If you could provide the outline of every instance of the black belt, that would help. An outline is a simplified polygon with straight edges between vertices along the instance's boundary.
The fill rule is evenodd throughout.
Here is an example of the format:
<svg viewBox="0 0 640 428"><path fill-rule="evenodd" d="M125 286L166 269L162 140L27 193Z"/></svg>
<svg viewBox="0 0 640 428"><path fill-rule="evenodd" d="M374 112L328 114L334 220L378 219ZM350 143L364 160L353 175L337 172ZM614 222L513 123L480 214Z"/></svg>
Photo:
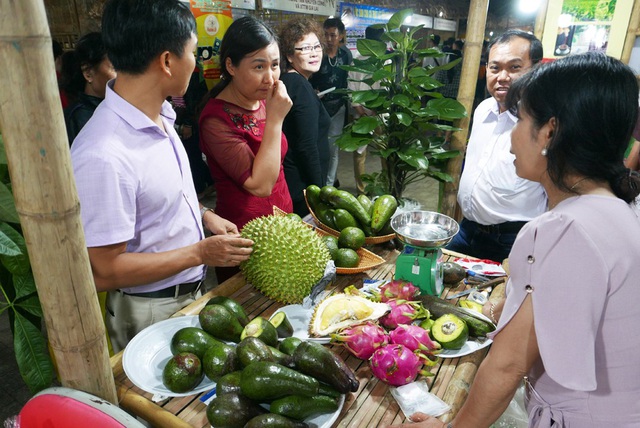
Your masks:
<svg viewBox="0 0 640 428"><path fill-rule="evenodd" d="M506 222L493 225L484 225L474 222L470 220L466 220L471 223L475 223L477 229L485 233L491 234L506 233L517 233L528 222L522 221Z"/></svg>
<svg viewBox="0 0 640 428"><path fill-rule="evenodd" d="M176 297L191 293L195 294L202 284L202 280L196 282L180 284L173 286L160 290L143 293L131 293L123 292L124 294L132 296L150 298L161 298Z"/></svg>

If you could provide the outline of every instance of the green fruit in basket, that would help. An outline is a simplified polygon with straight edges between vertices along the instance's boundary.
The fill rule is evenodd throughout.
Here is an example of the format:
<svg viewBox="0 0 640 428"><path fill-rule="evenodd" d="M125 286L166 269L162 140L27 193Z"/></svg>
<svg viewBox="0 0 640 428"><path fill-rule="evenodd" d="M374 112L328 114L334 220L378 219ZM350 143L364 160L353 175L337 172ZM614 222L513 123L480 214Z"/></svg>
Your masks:
<svg viewBox="0 0 640 428"><path fill-rule="evenodd" d="M369 214L370 215L372 215L373 209L373 201L366 195L362 194L357 197L358 201Z"/></svg>
<svg viewBox="0 0 640 428"><path fill-rule="evenodd" d="M342 230L338 238L338 244L340 248L349 248L353 250L357 250L363 246L365 242L366 237L364 232L360 229L356 227L348 227Z"/></svg>
<svg viewBox="0 0 640 428"><path fill-rule="evenodd" d="M336 226L334 222L334 210L330 208L324 203L320 203L317 209L314 213L319 221L323 224L331 228L332 229L336 229Z"/></svg>
<svg viewBox="0 0 640 428"><path fill-rule="evenodd" d="M335 187L330 185L327 185L322 187L319 196L321 201L325 203L330 203L330 196L339 190Z"/></svg>
<svg viewBox="0 0 640 428"><path fill-rule="evenodd" d="M242 237L254 240L253 250L248 260L241 263L240 268L249 283L271 299L284 304L297 303L302 303L304 297L309 294L313 286L322 279L327 264L331 257L327 247L315 231L301 222L294 222L282 216L271 215L257 218L247 223L243 228L241 233Z"/></svg>
<svg viewBox="0 0 640 428"><path fill-rule="evenodd" d="M310 184L312 185L307 186L305 194L306 199L311 209L315 211L317 206L320 202L320 194L321 188L314 184Z"/></svg>
<svg viewBox="0 0 640 428"><path fill-rule="evenodd" d="M361 225L370 225L372 220L369 214L353 195L346 191L338 190L337 191L330 193L328 197L330 204L335 208L341 208L350 212L358 221Z"/></svg>
<svg viewBox="0 0 640 428"><path fill-rule="evenodd" d="M374 233L378 232L388 223L395 212L398 206L396 198L391 195L382 195L375 200L373 206L373 212L371 218L371 227Z"/></svg>
<svg viewBox="0 0 640 428"><path fill-rule="evenodd" d="M167 362L163 370L162 379L164 385L171 391L177 393L184 393L192 390L201 382L204 377L204 373L200 359L194 353L183 352L175 355Z"/></svg>
<svg viewBox="0 0 640 428"><path fill-rule="evenodd" d="M360 257L358 256L357 252L350 248L340 248L337 252L335 260L336 267L352 268L357 267L360 261Z"/></svg>
<svg viewBox="0 0 640 428"><path fill-rule="evenodd" d="M338 249L339 249L338 240L338 238L332 235L326 235L321 238L327 247L329 251L331 258L334 259Z"/></svg>
<svg viewBox="0 0 640 428"><path fill-rule="evenodd" d="M358 223L354 217L347 210L340 208L336 208L333 212L334 219L334 223L337 229L337 230L341 231L347 227L357 227Z"/></svg>

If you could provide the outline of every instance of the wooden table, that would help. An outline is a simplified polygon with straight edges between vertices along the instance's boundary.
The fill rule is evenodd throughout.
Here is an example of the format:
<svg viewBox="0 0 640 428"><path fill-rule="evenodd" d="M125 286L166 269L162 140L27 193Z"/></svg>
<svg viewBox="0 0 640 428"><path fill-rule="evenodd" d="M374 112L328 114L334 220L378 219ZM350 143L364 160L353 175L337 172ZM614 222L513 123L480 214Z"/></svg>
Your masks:
<svg viewBox="0 0 640 428"><path fill-rule="evenodd" d="M403 422L405 418L394 398L390 394L388 386L373 376L367 362L353 356L344 348L338 345L331 345L333 350L337 352L354 371L360 382L359 391L347 395L343 409L333 427L365 428L382 427ZM151 401L151 395L134 386L122 370L122 352L111 358L120 406L157 427L210 427L205 414L206 406L199 398L203 394L169 399L156 404ZM451 406L452 410L440 418L445 422L451 420L463 404L480 363L488 353L488 347L461 358L443 359L430 370L435 376L425 378L431 392L441 398ZM198 314L210 298L216 295L229 296L242 304L250 318L260 315L268 318L282 305L265 297L251 286L247 285L241 273L226 281L174 315L179 316ZM364 273L353 275L341 275L327 288L339 291L352 284L361 287L364 279L392 279L398 252L384 245L377 245L370 249L385 258L386 262L380 266ZM460 282L455 288L445 288L442 295L461 291L466 287ZM445 257L462 255L445 251Z"/></svg>

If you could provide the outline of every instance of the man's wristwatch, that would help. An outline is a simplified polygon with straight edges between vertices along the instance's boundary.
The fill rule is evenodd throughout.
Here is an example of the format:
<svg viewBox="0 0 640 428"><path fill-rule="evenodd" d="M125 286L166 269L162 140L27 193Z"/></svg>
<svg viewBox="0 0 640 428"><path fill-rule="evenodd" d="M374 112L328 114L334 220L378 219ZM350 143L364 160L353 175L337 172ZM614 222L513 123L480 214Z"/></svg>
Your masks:
<svg viewBox="0 0 640 428"><path fill-rule="evenodd" d="M201 217L202 219L207 211L212 211L210 212L214 213L216 212L211 208L209 208L204 206L200 208L200 211Z"/></svg>

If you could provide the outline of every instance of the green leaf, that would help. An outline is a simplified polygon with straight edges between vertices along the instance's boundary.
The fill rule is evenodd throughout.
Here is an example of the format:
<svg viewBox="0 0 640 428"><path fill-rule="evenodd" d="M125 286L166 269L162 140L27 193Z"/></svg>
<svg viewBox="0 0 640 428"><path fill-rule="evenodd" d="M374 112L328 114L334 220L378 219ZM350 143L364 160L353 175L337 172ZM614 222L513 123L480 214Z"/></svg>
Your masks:
<svg viewBox="0 0 640 428"><path fill-rule="evenodd" d="M4 221L12 223L20 223L17 211L15 205L14 198L10 190L4 183L0 182L0 221Z"/></svg>
<svg viewBox="0 0 640 428"><path fill-rule="evenodd" d="M455 99L445 98L439 99L432 99L427 102L425 109L431 114L445 120L450 120L461 119L467 116L464 106Z"/></svg>
<svg viewBox="0 0 640 428"><path fill-rule="evenodd" d="M380 41L367 39L357 39L357 49L360 54L365 57L379 57L385 55L387 49L386 44Z"/></svg>
<svg viewBox="0 0 640 428"><path fill-rule="evenodd" d="M9 164L8 163L6 156L5 148L2 136L0 133L0 164L5 165Z"/></svg>
<svg viewBox="0 0 640 428"><path fill-rule="evenodd" d="M412 124L412 116L408 114L402 112L398 112L397 114L396 112L396 118L397 116L399 122L405 126L408 126Z"/></svg>
<svg viewBox="0 0 640 428"><path fill-rule="evenodd" d="M454 158L460 155L460 152L456 150L452 150L452 151L437 152L432 155L434 159L441 160Z"/></svg>
<svg viewBox="0 0 640 428"><path fill-rule="evenodd" d="M346 132L336 139L335 144L341 149L350 152L352 152L363 146L368 145L371 140L371 136L361 135L353 135L349 132Z"/></svg>
<svg viewBox="0 0 640 428"><path fill-rule="evenodd" d="M39 318L43 318L43 313L41 305L37 293L33 293L28 296L23 297L19 299L14 300L14 307L18 307L31 314Z"/></svg>
<svg viewBox="0 0 640 428"><path fill-rule="evenodd" d="M25 274L31 270L26 244L21 234L7 223L0 223L0 262L6 267L8 271L15 275L18 274ZM15 244L18 248L20 254L7 255L1 248L4 241L3 236L7 238Z"/></svg>
<svg viewBox="0 0 640 428"><path fill-rule="evenodd" d="M54 378L54 368L49 353L46 341L43 336L39 325L35 325L26 318L20 312L16 311L14 321L14 349L18 366L23 379L33 394L50 386Z"/></svg>
<svg viewBox="0 0 640 428"><path fill-rule="evenodd" d="M403 46L405 42L405 34L400 32L395 31L393 32L385 33L385 38L399 46Z"/></svg>
<svg viewBox="0 0 640 428"><path fill-rule="evenodd" d="M0 255L8 257L15 257L21 255L21 251L19 247L7 234L3 232L1 227L0 228ZM0 223L1 226L6 225L8 223Z"/></svg>
<svg viewBox="0 0 640 428"><path fill-rule="evenodd" d="M13 281L16 295L14 300L37 293L37 289L33 275L31 271L26 272L28 273L22 274L13 274Z"/></svg>
<svg viewBox="0 0 640 428"><path fill-rule="evenodd" d="M382 124L380 120L377 116L362 116L354 121L352 125L352 131L358 134L368 134L372 132L379 126Z"/></svg>
<svg viewBox="0 0 640 428"><path fill-rule="evenodd" d="M397 94L392 98L392 102L400 106L408 108L410 106L411 102L410 98L407 95L403 94Z"/></svg>
<svg viewBox="0 0 640 428"><path fill-rule="evenodd" d="M365 91L354 91L350 94L352 94L352 102L356 103L357 104L362 104L368 101L375 100L378 96L378 95L377 91L373 90L369 90Z"/></svg>
<svg viewBox="0 0 640 428"><path fill-rule="evenodd" d="M438 180L444 182L452 182L454 178L450 175L446 173L440 172L441 171L429 170L429 175Z"/></svg>
<svg viewBox="0 0 640 428"><path fill-rule="evenodd" d="M405 9L397 12L392 15L387 24L387 30L394 30L400 28L403 24L408 16L411 16L413 13L412 9Z"/></svg>
<svg viewBox="0 0 640 428"><path fill-rule="evenodd" d="M374 80L379 81L385 79L392 79L395 75L395 74L386 68L380 68L374 72L372 76Z"/></svg>

